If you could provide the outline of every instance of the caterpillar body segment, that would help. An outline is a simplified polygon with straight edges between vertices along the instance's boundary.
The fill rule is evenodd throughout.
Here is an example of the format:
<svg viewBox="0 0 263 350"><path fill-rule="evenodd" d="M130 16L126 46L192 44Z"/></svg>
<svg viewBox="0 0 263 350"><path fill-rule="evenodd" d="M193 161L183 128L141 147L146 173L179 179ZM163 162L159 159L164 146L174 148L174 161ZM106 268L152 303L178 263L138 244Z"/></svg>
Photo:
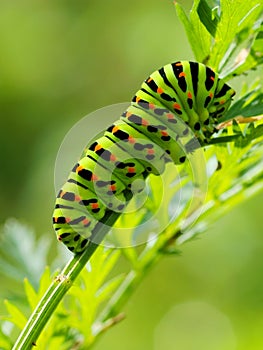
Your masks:
<svg viewBox="0 0 263 350"><path fill-rule="evenodd" d="M91 145L85 155L93 159L100 164L113 172L122 182L126 183L129 178L130 180L139 178L143 179L144 178L142 174L145 172L145 167L137 160L128 153L115 142L105 136L95 141L92 145Z"/></svg>
<svg viewBox="0 0 263 350"><path fill-rule="evenodd" d="M180 164L184 162L185 158L185 153L181 144L180 140L180 136L174 132L159 120L150 114L143 110L139 110L139 109L131 105L123 115L120 119L131 125L135 129L142 133L155 143L161 147L171 158L175 164Z"/></svg>
<svg viewBox="0 0 263 350"><path fill-rule="evenodd" d="M105 133L106 136L118 143L121 147L125 147L127 150L134 158L139 160L144 166L146 172L155 174L156 175L160 175L164 172L166 163L171 162L171 158L169 156L159 145L155 143L142 133L137 130L127 123L123 122L123 120L119 120L109 127Z"/></svg>
<svg viewBox="0 0 263 350"><path fill-rule="evenodd" d="M211 137L220 122L220 118L227 112L235 92L210 68L200 63L185 61L178 61L166 65L154 72L144 81L132 100L130 105L116 121L104 131L98 139L87 146L80 159L73 168L68 179L58 194L53 217L53 224L59 241L61 241L74 253L81 253L87 246L100 221L104 220L111 212L122 212L127 204L127 192L129 197L143 190L145 180L149 174L161 175L165 170L166 164L170 162L177 164L184 163L189 153L193 153L199 146L198 141L204 142Z"/></svg>

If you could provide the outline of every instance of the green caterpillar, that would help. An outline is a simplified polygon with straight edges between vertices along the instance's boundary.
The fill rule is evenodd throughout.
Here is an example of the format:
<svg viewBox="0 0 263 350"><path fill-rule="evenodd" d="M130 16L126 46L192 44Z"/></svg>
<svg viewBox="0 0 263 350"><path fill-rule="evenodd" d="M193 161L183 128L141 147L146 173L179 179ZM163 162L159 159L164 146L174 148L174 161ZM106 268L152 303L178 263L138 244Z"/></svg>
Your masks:
<svg viewBox="0 0 263 350"><path fill-rule="evenodd" d="M180 164L185 162L187 153L194 151L193 138L187 139L190 128L200 142L206 142L215 131L215 127L229 107L235 91L231 88L211 69L200 63L184 61L179 61L163 67L151 74L149 78L145 80L129 106L119 119L104 132L103 136L87 147L82 157L73 168L67 181L59 192L56 201L53 219L54 228L57 234L58 240L63 242L74 253L82 252L86 247L94 229L109 211L121 212L125 208L127 201L126 192L135 194L142 191L145 178L150 174L161 175L165 169L165 165L169 162ZM183 139L189 140L183 145Z"/></svg>

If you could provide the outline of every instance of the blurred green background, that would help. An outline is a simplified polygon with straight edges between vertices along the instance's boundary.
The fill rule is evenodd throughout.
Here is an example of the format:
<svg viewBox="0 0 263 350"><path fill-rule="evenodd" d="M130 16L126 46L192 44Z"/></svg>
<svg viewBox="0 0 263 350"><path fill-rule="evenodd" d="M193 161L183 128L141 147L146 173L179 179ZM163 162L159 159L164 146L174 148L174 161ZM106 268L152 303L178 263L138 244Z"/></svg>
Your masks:
<svg viewBox="0 0 263 350"><path fill-rule="evenodd" d="M33 226L40 235L48 231L52 235L55 249L57 243L51 224L51 219L55 196L54 183L54 165L58 149L66 133L77 121L90 112L110 104L128 101L146 76L160 66L178 59L194 59L183 30L176 16L172 2L159 0L131 1L38 0L12 1L2 0L0 4L0 86L1 136L0 140L1 158L0 184L1 188L0 217L2 223L9 217L14 217ZM263 252L261 203L263 199L262 193L240 206L216 223L202 239L186 244L180 258L166 258L149 274L126 308L127 319L110 331L100 340L95 349L135 349L232 350L263 349L262 329L263 325ZM191 1L181 1L186 9L190 9ZM1 295L8 296L3 280Z"/></svg>

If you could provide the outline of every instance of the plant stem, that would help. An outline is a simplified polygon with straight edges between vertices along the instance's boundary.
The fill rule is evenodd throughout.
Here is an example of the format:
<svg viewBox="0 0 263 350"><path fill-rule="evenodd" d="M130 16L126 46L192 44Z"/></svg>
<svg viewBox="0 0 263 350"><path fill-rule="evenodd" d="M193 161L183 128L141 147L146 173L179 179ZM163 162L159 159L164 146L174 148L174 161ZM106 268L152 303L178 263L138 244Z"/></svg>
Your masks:
<svg viewBox="0 0 263 350"><path fill-rule="evenodd" d="M79 274L91 257L97 248L99 243L103 240L109 229L109 226L112 226L119 216L119 213L109 212L104 221L104 225L98 225L98 229L96 232L96 243L90 242L86 249L80 254L75 255L68 263L63 270L60 275L56 277L36 307L18 338L12 350L30 350L35 345L37 340L43 329L63 297L68 291Z"/></svg>
<svg viewBox="0 0 263 350"><path fill-rule="evenodd" d="M143 263L136 269L131 270L127 275L124 280L115 292L107 304L98 317L96 321L97 322L102 324L101 328L98 329L97 334L101 334L104 330L103 323L112 317L116 316L122 310L123 306L130 297L133 292L138 286L149 270L160 260L163 255L162 251L169 246L169 241L180 237L183 233L178 229L179 225L174 225L167 228L160 236L160 238L152 248L143 255L142 259ZM250 193L246 194L249 190L249 186L245 186L246 184L241 182L243 188L243 192L235 192L225 201L214 201L213 205L200 215L199 220L204 223L207 216L211 217L210 221L213 222L217 220L231 210L235 203L240 203L244 198L248 198L252 195ZM255 178L262 179L262 172L260 168L258 174ZM261 185L255 193L259 192L262 187Z"/></svg>
<svg viewBox="0 0 263 350"><path fill-rule="evenodd" d="M146 275L150 270L164 255L161 250L166 247L172 237L176 237L178 231L174 228L169 227L160 235L160 239L156 243L144 256L142 253L142 262L137 269L132 269L127 275L124 280L110 299L107 304L98 317L96 322L102 323L102 329L99 328L97 334L101 334L104 328L103 323L112 317L115 317L122 309L124 305L131 295L141 282Z"/></svg>
<svg viewBox="0 0 263 350"><path fill-rule="evenodd" d="M112 297L107 304L105 308L99 316L97 322L102 323L106 321L110 318L115 316L119 313L123 306L130 297L131 295L138 286L146 274L155 263L160 259L155 259L150 260L146 267L146 264L144 267L137 270L132 270L128 273L126 277L120 286ZM157 257L159 258L161 254ZM99 331L98 333L100 333L100 329Z"/></svg>

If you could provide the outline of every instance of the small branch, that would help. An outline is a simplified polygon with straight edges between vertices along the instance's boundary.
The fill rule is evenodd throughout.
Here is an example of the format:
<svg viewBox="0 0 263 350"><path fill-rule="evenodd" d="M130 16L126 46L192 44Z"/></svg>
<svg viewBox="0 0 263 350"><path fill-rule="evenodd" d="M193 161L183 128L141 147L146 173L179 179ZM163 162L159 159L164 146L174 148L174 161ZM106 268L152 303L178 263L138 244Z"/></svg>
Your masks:
<svg viewBox="0 0 263 350"><path fill-rule="evenodd" d="M130 297L134 291L145 277L148 272L160 259L165 254L162 254L162 250L167 244L167 239L169 242L171 234L167 235L166 229L160 236L160 238L152 248L148 252L143 258L143 263L136 269L134 269L129 272L124 280L108 302L107 304L98 317L97 322L106 322L110 319L115 317L122 309L124 305ZM170 231L170 228L167 230Z"/></svg>
<svg viewBox="0 0 263 350"><path fill-rule="evenodd" d="M187 233L180 231L179 227L180 217L178 223L170 226L161 233L154 246L146 252L143 252L140 257L140 261L137 268L130 271L122 283L115 292L105 307L97 318L97 322L103 323L112 318L120 312L125 304L129 299L134 291L146 275L147 272L165 255L165 251L169 248L170 245L174 245L178 238ZM235 192L225 201L215 201L211 207L200 215L199 220L205 222L208 215L211 219L211 222L213 222L223 215L230 211L234 202L236 204L240 202L240 195L246 193L246 188L244 187L244 192ZM258 179L263 179L261 168L259 167ZM187 239L191 239L195 234L193 231ZM259 191L263 186L262 181L257 190ZM254 182L257 182L255 175ZM249 191L249 186L247 186L247 191ZM176 252L175 248L172 252ZM99 331L96 335L100 335ZM248 196L252 194L249 192Z"/></svg>
<svg viewBox="0 0 263 350"><path fill-rule="evenodd" d="M126 315L122 312L117 315L116 316L109 319L107 319L107 321L103 323L97 324L94 325L94 335L97 336L102 333L104 332L116 324L120 322L125 319Z"/></svg>
<svg viewBox="0 0 263 350"><path fill-rule="evenodd" d="M65 267L59 276L56 277L36 307L18 338L12 350L29 350L36 345L37 340L43 329L51 316L64 296L70 288L75 280L91 257L97 248L99 243L103 240L109 229L109 226L112 226L119 216L119 213L110 212L104 221L104 225L100 225L96 233L96 244L91 241L90 242L86 250L82 253L74 256Z"/></svg>

